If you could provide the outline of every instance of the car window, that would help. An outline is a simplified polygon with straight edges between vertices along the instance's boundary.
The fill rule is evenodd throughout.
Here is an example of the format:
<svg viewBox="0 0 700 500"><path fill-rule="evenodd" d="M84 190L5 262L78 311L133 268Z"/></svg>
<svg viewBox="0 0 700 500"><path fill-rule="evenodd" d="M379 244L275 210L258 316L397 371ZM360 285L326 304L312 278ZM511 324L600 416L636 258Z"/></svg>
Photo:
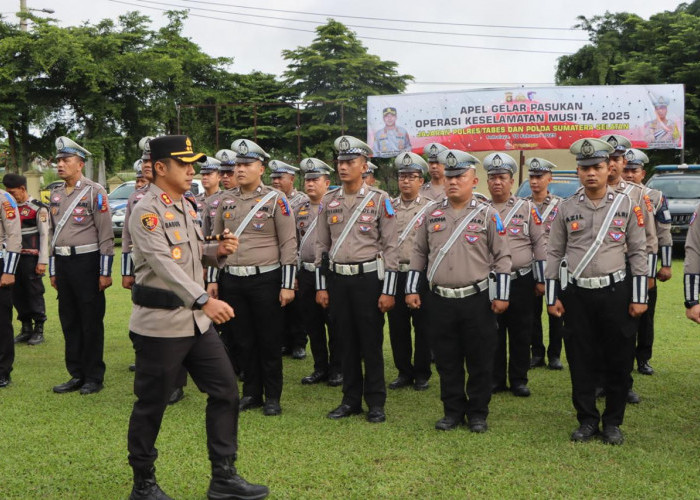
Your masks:
<svg viewBox="0 0 700 500"><path fill-rule="evenodd" d="M577 177L572 177L570 178L553 178L549 185L549 192L563 198L566 198L574 194L576 190L580 187L580 183ZM520 186L516 192L516 196L521 197L526 197L531 195L529 180L525 180Z"/></svg>
<svg viewBox="0 0 700 500"><path fill-rule="evenodd" d="M128 199L130 195L134 192L135 188L135 183L128 183L121 185L111 193L108 195L110 200L124 199Z"/></svg>
<svg viewBox="0 0 700 500"><path fill-rule="evenodd" d="M700 175L685 175L669 177L660 176L652 178L647 184L648 187L659 190L669 199L700 199Z"/></svg>

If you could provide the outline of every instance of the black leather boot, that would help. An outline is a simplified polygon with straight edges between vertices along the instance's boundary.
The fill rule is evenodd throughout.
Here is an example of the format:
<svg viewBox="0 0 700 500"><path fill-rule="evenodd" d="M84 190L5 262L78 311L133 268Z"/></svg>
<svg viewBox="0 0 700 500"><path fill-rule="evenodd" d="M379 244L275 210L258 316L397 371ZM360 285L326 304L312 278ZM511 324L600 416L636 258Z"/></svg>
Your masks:
<svg viewBox="0 0 700 500"><path fill-rule="evenodd" d="M14 343L24 343L28 341L32 337L33 333L33 328L31 320L27 321L23 321L20 333L14 338Z"/></svg>
<svg viewBox="0 0 700 500"><path fill-rule="evenodd" d="M35 321L34 330L33 328L33 333L27 342L28 345L36 345L40 344L44 342L44 321Z"/></svg>
<svg viewBox="0 0 700 500"><path fill-rule="evenodd" d="M155 467L153 466L143 469L138 469L134 468L134 485L129 500L174 500L163 492L157 484L155 476Z"/></svg>
<svg viewBox="0 0 700 500"><path fill-rule="evenodd" d="M266 486L251 484L237 474L233 457L226 457L218 460L212 460L212 477L207 495L209 500L257 500L265 498L269 495L269 490Z"/></svg>

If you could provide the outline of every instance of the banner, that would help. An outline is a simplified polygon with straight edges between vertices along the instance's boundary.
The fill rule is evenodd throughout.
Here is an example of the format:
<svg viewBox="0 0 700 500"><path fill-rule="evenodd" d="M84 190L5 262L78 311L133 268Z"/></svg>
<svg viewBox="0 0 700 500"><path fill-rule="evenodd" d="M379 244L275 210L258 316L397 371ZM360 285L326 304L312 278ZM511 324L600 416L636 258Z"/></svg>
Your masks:
<svg viewBox="0 0 700 500"><path fill-rule="evenodd" d="M424 145L438 141L450 148L472 151L550 149L568 149L572 143L581 138L615 134L627 137L637 149L682 149L684 137L684 87L680 84L668 85L568 86L537 88L519 88L376 96L368 96L367 106L368 142L378 157L391 157L408 150L421 154Z"/></svg>

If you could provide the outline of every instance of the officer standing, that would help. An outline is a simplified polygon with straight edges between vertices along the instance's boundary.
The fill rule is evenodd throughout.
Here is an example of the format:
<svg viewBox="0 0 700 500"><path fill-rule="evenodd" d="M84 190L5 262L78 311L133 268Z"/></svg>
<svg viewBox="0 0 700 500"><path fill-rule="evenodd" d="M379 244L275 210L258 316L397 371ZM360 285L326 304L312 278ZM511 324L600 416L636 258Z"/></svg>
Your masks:
<svg viewBox="0 0 700 500"><path fill-rule="evenodd" d="M643 214L628 195L617 192L606 183L610 172L609 155L615 149L606 142L596 139L582 139L571 145L570 152L576 155L578 175L584 190L561 202L559 213L551 228L545 273L546 278L548 313L563 317L568 333L564 335L572 382L572 398L580 426L571 435L571 441L588 441L599 433L600 414L596 406L595 389L597 373L603 369L606 398L605 410L602 415L604 443L622 445L623 437L619 427L622 423L631 382L630 374L634 359L634 339L639 317L646 309L647 283L647 264ZM631 276L626 272L626 257L629 262Z"/></svg>
<svg viewBox="0 0 700 500"><path fill-rule="evenodd" d="M439 143L430 143L425 146L422 153L427 157L430 180L421 186L421 194L431 200L440 201L445 197L446 180L444 172L445 168L438 160L439 153L448 149L447 147Z"/></svg>
<svg viewBox="0 0 700 500"><path fill-rule="evenodd" d="M691 219L685 245L684 278L684 290L686 313L686 317L700 325L700 224L697 223L697 217L700 207L697 207Z"/></svg>
<svg viewBox="0 0 700 500"><path fill-rule="evenodd" d="M625 153L626 163L623 172L623 176L626 181L637 184L643 187L645 205L651 204L653 210L655 229L662 261L661 266L656 273L656 279L663 282L671 278L672 253L671 218L666 199L660 191L646 187L642 184L645 174L644 166L649 160L645 153L636 149L630 149ZM649 363L652 353L654 334L654 320L657 297L657 286L649 287L648 296L648 309L640 318L639 328L637 339L636 355L638 372L645 375L651 375L655 372ZM656 270L656 261L652 260L650 265Z"/></svg>
<svg viewBox="0 0 700 500"><path fill-rule="evenodd" d="M282 351L283 355L290 354L293 359L304 359L306 355L305 347L307 334L304 328L298 301L294 300L284 308L284 329ZM279 160L271 160L268 165L271 171L270 175L272 186L285 194L296 220L301 207L307 203L309 199L305 193L297 191L294 186L295 176L299 169Z"/></svg>
<svg viewBox="0 0 700 500"><path fill-rule="evenodd" d="M498 319L498 342L494 359L494 391L507 390L506 377L507 372L511 391L516 397L528 397L530 393L527 374L530 364L530 345L532 337L534 314L533 296L544 294L544 263L546 256L546 238L542 220L534 204L527 200L515 197L511 193L517 166L515 160L506 153L498 152L486 156L483 163L488 175L488 188L492 198L490 204L498 211L507 236L511 254L511 276L510 307ZM507 364L506 345L506 335L508 339L508 349L509 359Z"/></svg>
<svg viewBox="0 0 700 500"><path fill-rule="evenodd" d="M307 385L316 384L327 379L328 386L338 386L342 384L341 353L338 339L329 317L328 310L317 304L315 300L316 291L315 284L315 256L316 230L319 212L322 206L322 200L330 185L330 176L333 169L324 162L316 158L306 158L299 164L304 174L304 185L308 200L300 209L296 215L297 235L299 246L298 296L295 300L300 310L305 312L302 317L309 338L310 346L314 361L314 369L311 374L302 378L301 383Z"/></svg>
<svg viewBox="0 0 700 500"><path fill-rule="evenodd" d="M202 218L204 235L208 236L212 234L213 221L217 209L226 190L236 187L234 172L235 164L235 152L228 149L222 149L215 154L215 158L218 162L217 174L218 182L217 184L218 190L205 199L205 208ZM215 282L218 276L218 268L212 267L211 271L212 276L208 276ZM218 186L223 184L223 190ZM210 274L208 267L208 275Z"/></svg>
<svg viewBox="0 0 700 500"><path fill-rule="evenodd" d="M367 159L374 153L367 144L351 136L340 136L333 144L338 153L338 173L342 186L326 193L318 219L315 261L317 277L317 303L324 307L330 307L333 324L341 341L343 380L343 402L326 416L332 419L339 419L362 413L362 396L369 407L367 421L374 423L384 422L386 418L384 407L386 394L382 345L383 339L384 314L394 306L398 262L395 212L388 193L368 186L362 181L362 174L367 168Z"/></svg>
<svg viewBox="0 0 700 500"><path fill-rule="evenodd" d="M136 173L135 186L135 190L138 190L144 187L148 184L148 180L144 177L142 167L143 160L140 159L135 162L134 167Z"/></svg>
<svg viewBox="0 0 700 500"><path fill-rule="evenodd" d="M239 187L226 192L218 208L214 221L214 234L221 234L226 228L241 239L238 253L228 257L220 281L219 294L237 311L230 323L230 331L235 333L235 343L225 337L229 350L240 349L240 359L245 376L240 409L245 410L262 406L265 395L263 413L268 416L279 415L281 411L280 401L283 380L281 351L284 315L282 309L294 299L294 286L296 270L296 240L295 221L285 194L262 184L264 161L270 157L260 146L250 140L238 139L230 146L237 152L235 171Z"/></svg>
<svg viewBox="0 0 700 500"><path fill-rule="evenodd" d="M220 192L220 173L219 175L220 161L216 158L207 156L205 160L199 164L200 168L201 181L204 191L196 195L195 199L197 203L197 210L202 220L204 219L207 207L207 199Z"/></svg>
<svg viewBox="0 0 700 500"><path fill-rule="evenodd" d="M59 315L65 340L65 362L72 379L52 388L55 393L65 393L80 390L81 395L99 392L103 387L105 365L103 360L104 340L105 289L112 285L111 270L113 255L114 239L107 195L103 187L81 175L85 160L91 153L67 137L60 137L56 140L58 176L66 182L55 189L50 193L50 254L49 270L52 285L58 292Z"/></svg>
<svg viewBox="0 0 700 500"><path fill-rule="evenodd" d="M15 275L20 257L22 236L21 231L20 219L17 213L17 204L14 198L4 190L0 189L0 199L2 203L2 210L0 210L0 243L2 247L0 262L0 388L7 387L11 381L11 373L15 355L12 320L12 287L15 282Z"/></svg>
<svg viewBox="0 0 700 500"><path fill-rule="evenodd" d="M474 169L479 160L468 153L456 150L444 150L438 156L447 177L447 198L429 204L423 217L419 220L406 286L406 302L409 308L425 308L430 323L437 369L440 376L440 390L445 416L436 422L435 429L445 431L454 429L463 423L466 415L470 431L479 433L487 431L488 406L491 399L493 360L497 339L496 314L501 314L508 308L511 264L509 246L497 211L474 196L473 190L478 181ZM419 289L427 265L426 281L430 289L422 301ZM465 361L468 373L465 393Z"/></svg>
<svg viewBox="0 0 700 500"><path fill-rule="evenodd" d="M17 318L22 324L21 333L14 339L15 343L25 342L30 345L37 345L44 342L44 324L46 320L46 314L44 296L45 291L43 279L49 259L48 246L48 234L49 230L48 215L48 209L44 204L30 196L27 191L27 180L25 176L9 173L2 178L6 189L16 200L22 231L22 245L21 256L15 277L15 284L12 290L12 302L17 311Z"/></svg>
<svg viewBox="0 0 700 500"><path fill-rule="evenodd" d="M397 226L399 263L398 267L396 300L395 307L388 313L389 331L394 363L398 371L398 377L388 385L391 390L413 385L415 390L427 390L431 373L431 357L425 312L420 309L409 309L405 299L405 290L416 231L419 226L419 221L430 201L419 194L428 167L425 161L419 155L409 152L398 154L393 163L398 170L398 181L400 196L393 200ZM423 278L420 292L421 296L425 295L426 285ZM415 349L414 351L411 330L412 321L415 338Z"/></svg>
<svg viewBox="0 0 700 500"><path fill-rule="evenodd" d="M529 181L532 193L526 199L535 205L544 226L545 234L545 247L549 236L552 222L557 216L561 198L549 192L548 186L552 179L552 169L557 166L543 158L530 158L525 163L529 173ZM531 344L531 353L530 368L545 366L544 358L545 354L545 349L543 341L542 310L543 296L536 291L534 298L533 334ZM548 315L549 331L549 345L547 350L548 368L555 370L562 370L563 366L561 362L562 338L561 332L562 320L555 316Z"/></svg>
<svg viewBox="0 0 700 500"><path fill-rule="evenodd" d="M202 392L207 393L206 424L208 453L212 466L212 475L207 498L260 499L270 494L267 487L249 484L237 474L234 464L237 452L238 392L235 376L222 343L212 326L212 320L217 323L225 322L233 316L233 311L228 304L208 296L204 289L202 258L215 265L236 250L237 239L228 234L217 244L204 245L202 232L197 222L197 213L183 195L188 190L195 172L192 163L205 157L194 153L190 139L185 136L162 136L151 141L151 150L154 160L154 184L134 208L131 217L136 281L132 289L133 308L129 328L136 356L135 394L137 398L130 418L128 436L129 462L134 472L134 483L130 500L169 498L156 483L154 463L158 455L155 445L167 402L184 367L189 372Z"/></svg>
<svg viewBox="0 0 700 500"><path fill-rule="evenodd" d="M377 181L375 177L375 170L379 167L368 160L367 165L368 166L367 171L363 173L362 178L366 185L370 186L374 186Z"/></svg>

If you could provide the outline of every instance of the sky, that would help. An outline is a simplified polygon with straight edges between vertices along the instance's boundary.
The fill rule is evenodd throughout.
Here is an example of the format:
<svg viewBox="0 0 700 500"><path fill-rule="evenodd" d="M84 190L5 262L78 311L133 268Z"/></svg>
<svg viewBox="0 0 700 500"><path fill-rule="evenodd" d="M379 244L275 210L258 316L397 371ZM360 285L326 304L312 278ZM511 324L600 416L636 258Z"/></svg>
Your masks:
<svg viewBox="0 0 700 500"><path fill-rule="evenodd" d="M681 2L669 0L638 0L573 2L566 0L493 1L488 2L433 0L429 2L414 0L355 0L349 3L330 0L210 0L27 0L28 7L34 9L50 8L56 10L51 16L64 26L115 18L128 11L138 10L152 19L154 28L166 24L164 9L190 9L190 18L186 20L184 33L210 55L234 58L230 71L245 73L255 70L281 75L287 64L281 55L282 50L309 45L315 36L313 29L331 17L351 27L371 53L383 59L398 62L398 73L412 75L415 81L406 88L409 93L525 85L547 86L553 84L557 58L566 53L573 53L587 43L586 33L572 29L579 15L590 17L610 12L633 12L646 19L658 12L675 9ZM19 5L19 0L0 0L0 10L9 20Z"/></svg>

